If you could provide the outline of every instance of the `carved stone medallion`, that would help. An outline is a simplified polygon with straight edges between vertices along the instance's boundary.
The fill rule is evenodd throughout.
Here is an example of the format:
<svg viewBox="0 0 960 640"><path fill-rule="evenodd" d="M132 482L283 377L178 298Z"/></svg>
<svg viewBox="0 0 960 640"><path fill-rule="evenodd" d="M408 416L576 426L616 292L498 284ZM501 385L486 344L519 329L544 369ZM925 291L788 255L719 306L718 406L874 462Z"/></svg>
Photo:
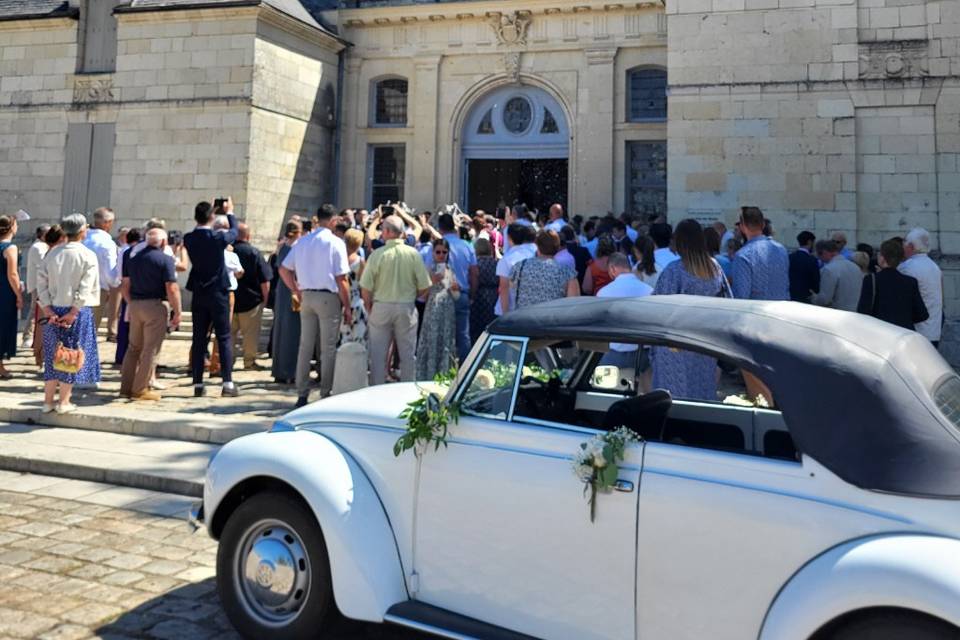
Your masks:
<svg viewBox="0 0 960 640"><path fill-rule="evenodd" d="M102 102L110 102L114 100L112 80L112 76L103 76L99 77L76 77L74 86L73 101L79 103Z"/></svg>
<svg viewBox="0 0 960 640"><path fill-rule="evenodd" d="M885 79L916 78L928 75L928 43L925 39L914 41L897 41L862 44L860 48L860 63L859 76L863 79Z"/></svg>
<svg viewBox="0 0 960 640"><path fill-rule="evenodd" d="M495 13L489 15L488 23L493 30L499 45L510 45L526 46L528 33L531 21L528 12L517 11L510 14Z"/></svg>

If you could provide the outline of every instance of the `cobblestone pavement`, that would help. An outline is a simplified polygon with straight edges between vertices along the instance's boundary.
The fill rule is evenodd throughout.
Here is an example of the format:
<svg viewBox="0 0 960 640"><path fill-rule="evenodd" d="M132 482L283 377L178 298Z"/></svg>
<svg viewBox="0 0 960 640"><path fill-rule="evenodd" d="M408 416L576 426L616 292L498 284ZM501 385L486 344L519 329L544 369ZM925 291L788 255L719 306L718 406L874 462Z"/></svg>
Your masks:
<svg viewBox="0 0 960 640"><path fill-rule="evenodd" d="M220 609L213 578L217 543L201 532L192 533L184 520L84 502L9 490L12 484L6 481L0 494L0 639L81 640L89 638L113 639L196 640L239 638ZM427 640L425 636L394 627L364 624L338 619L328 640Z"/></svg>

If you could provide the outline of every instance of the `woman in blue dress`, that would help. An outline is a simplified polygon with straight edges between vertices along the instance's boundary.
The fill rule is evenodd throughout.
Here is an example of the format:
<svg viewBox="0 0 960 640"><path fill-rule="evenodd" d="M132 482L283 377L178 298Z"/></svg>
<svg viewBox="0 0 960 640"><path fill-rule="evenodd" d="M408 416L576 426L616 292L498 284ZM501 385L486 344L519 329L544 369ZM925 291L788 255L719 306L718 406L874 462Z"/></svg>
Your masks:
<svg viewBox="0 0 960 640"><path fill-rule="evenodd" d="M23 299L18 269L18 248L11 242L17 231L17 220L11 216L0 216L0 265L2 269L0 284L0 379L8 379L13 376L4 366L3 361L11 359L16 355L17 341L18 315L23 305Z"/></svg>
<svg viewBox="0 0 960 640"><path fill-rule="evenodd" d="M653 295L682 294L715 297L730 297L729 288L721 267L708 251L703 229L696 220L688 219L677 224L673 240L674 249L681 259L672 262L659 274ZM716 401L718 375L716 358L689 351L679 351L666 347L654 347L651 351L653 374L653 387L670 391L676 397L698 400Z"/></svg>
<svg viewBox="0 0 960 640"><path fill-rule="evenodd" d="M55 410L59 413L69 413L77 408L70 402L74 384L92 385L99 382L101 373L92 308L98 305L100 297L99 270L96 255L82 244L87 229L86 218L81 214L71 214L63 220L61 226L67 237L67 242L49 250L37 272L38 297L44 316L43 342L45 395L42 411L48 413ZM82 366L75 373L58 370L54 362L59 345L71 350L80 350L83 354ZM59 402L55 407L54 400L59 388Z"/></svg>
<svg viewBox="0 0 960 640"><path fill-rule="evenodd" d="M300 336L300 322L299 307L294 311L295 302L290 290L278 277L275 289L274 308L274 324L272 332L271 345L272 361L271 372L275 382L283 384L292 384L295 379ZM283 242L278 249L276 264L280 265L295 243L300 239L302 232L301 222L292 220L285 225ZM279 267L274 272L279 274Z"/></svg>

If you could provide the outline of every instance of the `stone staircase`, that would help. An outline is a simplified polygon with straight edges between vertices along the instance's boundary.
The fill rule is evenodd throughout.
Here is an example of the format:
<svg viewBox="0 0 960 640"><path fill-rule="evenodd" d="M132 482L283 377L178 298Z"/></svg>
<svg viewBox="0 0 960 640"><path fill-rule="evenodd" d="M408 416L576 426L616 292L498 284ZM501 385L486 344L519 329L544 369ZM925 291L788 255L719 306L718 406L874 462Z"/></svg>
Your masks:
<svg viewBox="0 0 960 640"><path fill-rule="evenodd" d="M182 315L180 327L169 335L167 339L191 341L192 337L193 324L192 313L188 311L184 311ZM261 351L265 351L269 343L273 321L273 311L265 308L261 324L260 347ZM98 331L98 336L102 338L107 335L105 323L102 323Z"/></svg>

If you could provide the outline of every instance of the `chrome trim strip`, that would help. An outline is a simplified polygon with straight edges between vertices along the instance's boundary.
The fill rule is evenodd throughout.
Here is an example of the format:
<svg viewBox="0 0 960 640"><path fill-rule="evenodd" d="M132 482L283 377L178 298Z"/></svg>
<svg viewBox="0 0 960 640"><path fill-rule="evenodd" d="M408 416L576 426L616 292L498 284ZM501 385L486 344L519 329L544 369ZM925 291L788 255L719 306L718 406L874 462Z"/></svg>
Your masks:
<svg viewBox="0 0 960 640"><path fill-rule="evenodd" d="M423 623L411 620L391 614L386 614L384 617L384 622L390 623L428 633L434 635L452 640L479 640L474 637L448 631L444 629Z"/></svg>
<svg viewBox="0 0 960 640"><path fill-rule="evenodd" d="M604 430L593 428L554 422L520 416L511 420L517 424L523 424L547 428L553 431L558 430L584 434L592 436L602 432Z"/></svg>
<svg viewBox="0 0 960 640"><path fill-rule="evenodd" d="M853 504L831 500L817 496L750 484L692 474L688 474L659 468L645 467L642 474L649 474L720 485L745 490L765 493L807 501L861 513L903 524L911 525L915 522L902 516Z"/></svg>

